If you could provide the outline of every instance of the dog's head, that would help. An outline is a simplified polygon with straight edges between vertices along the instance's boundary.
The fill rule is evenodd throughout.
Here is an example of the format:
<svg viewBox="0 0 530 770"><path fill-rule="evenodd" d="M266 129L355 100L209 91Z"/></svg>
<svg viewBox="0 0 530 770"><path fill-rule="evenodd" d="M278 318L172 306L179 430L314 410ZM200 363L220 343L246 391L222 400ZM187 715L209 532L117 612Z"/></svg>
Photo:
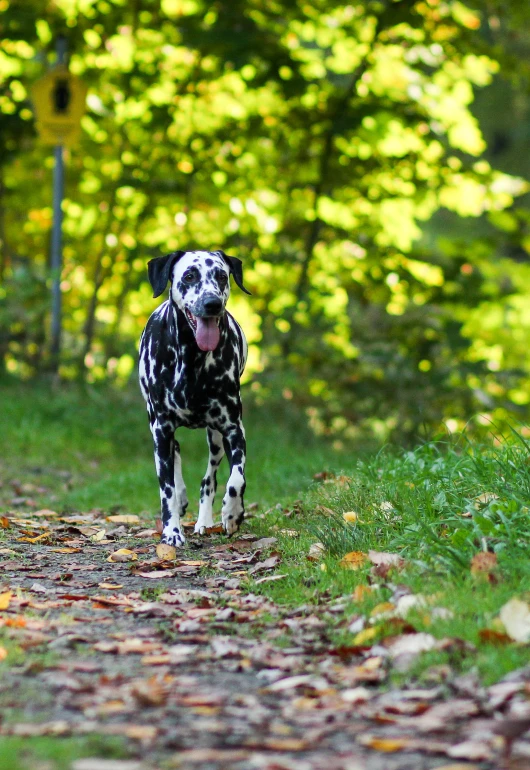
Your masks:
<svg viewBox="0 0 530 770"><path fill-rule="evenodd" d="M237 285L249 295L243 284L242 263L238 258L228 256L221 251L176 251L164 256L150 260L148 264L148 276L156 298L161 295L170 280L172 300L185 315L200 349L204 351L214 351L219 342L220 334L219 326L230 292L229 275L232 274Z"/></svg>

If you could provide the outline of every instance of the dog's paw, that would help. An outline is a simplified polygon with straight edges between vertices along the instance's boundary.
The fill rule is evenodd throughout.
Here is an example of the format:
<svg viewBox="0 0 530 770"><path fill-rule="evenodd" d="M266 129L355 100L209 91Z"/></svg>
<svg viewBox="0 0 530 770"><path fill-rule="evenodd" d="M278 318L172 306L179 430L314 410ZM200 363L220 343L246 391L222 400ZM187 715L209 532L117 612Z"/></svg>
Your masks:
<svg viewBox="0 0 530 770"><path fill-rule="evenodd" d="M195 525L194 530L194 534L205 535L208 529L214 526L213 520L209 521L202 521L198 520Z"/></svg>
<svg viewBox="0 0 530 770"><path fill-rule="evenodd" d="M222 523L224 534L230 537L233 534L238 531L240 525L243 519L243 515L238 516L237 518L234 514L230 514L222 517Z"/></svg>
<svg viewBox="0 0 530 770"><path fill-rule="evenodd" d="M185 543L185 539L184 535L180 529L174 526L168 533L165 532L162 534L161 541L162 544L170 545L176 547L182 547Z"/></svg>

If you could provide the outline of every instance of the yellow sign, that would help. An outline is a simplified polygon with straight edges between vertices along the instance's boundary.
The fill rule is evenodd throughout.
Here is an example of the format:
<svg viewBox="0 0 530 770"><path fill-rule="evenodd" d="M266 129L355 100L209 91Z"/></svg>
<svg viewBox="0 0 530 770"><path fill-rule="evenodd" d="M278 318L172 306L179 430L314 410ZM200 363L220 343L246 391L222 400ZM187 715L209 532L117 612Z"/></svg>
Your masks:
<svg viewBox="0 0 530 770"><path fill-rule="evenodd" d="M46 144L72 146L79 140L81 133L80 122L85 110L86 86L76 77L72 75L64 65L58 65L35 83L32 89L32 93L37 121L37 130L42 141Z"/></svg>

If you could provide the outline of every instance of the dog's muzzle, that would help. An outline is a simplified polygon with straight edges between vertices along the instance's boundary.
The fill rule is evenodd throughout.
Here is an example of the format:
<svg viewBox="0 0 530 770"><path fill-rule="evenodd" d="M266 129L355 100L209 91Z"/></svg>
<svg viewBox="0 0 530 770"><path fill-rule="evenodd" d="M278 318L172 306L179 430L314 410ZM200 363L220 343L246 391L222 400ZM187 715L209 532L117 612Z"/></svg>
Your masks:
<svg viewBox="0 0 530 770"><path fill-rule="evenodd" d="M201 302L195 308L196 314L192 313L187 307L185 310L186 316L194 333L198 347L203 351L212 351L216 349L219 343L220 337L220 329L219 325L224 309L224 302L214 294L203 298Z"/></svg>

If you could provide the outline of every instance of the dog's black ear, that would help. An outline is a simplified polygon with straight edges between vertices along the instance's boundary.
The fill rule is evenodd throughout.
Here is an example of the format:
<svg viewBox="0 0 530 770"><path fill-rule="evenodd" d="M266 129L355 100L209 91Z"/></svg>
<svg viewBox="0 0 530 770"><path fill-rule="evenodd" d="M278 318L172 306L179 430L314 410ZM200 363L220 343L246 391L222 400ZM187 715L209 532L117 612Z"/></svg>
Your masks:
<svg viewBox="0 0 530 770"><path fill-rule="evenodd" d="M226 255L222 250L220 253L229 265L230 272L233 276L236 283L241 290L250 295L252 293L246 289L243 284L243 279L242 262L240 259Z"/></svg>
<svg viewBox="0 0 530 770"><path fill-rule="evenodd" d="M154 292L153 297L155 298L161 295L164 291L167 285L171 271L175 262L187 252L183 251L174 251L164 256L152 259L148 263L148 277Z"/></svg>

